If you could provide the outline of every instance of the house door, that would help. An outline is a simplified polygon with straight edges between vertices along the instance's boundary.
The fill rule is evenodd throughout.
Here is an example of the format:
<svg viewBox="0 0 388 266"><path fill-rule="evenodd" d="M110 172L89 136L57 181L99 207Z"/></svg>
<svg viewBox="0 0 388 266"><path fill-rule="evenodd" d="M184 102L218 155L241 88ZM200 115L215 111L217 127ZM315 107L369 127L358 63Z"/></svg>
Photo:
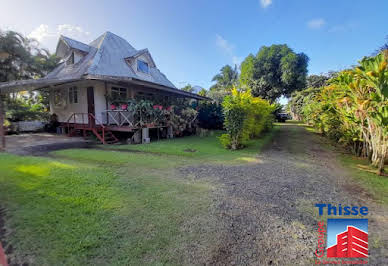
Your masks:
<svg viewBox="0 0 388 266"><path fill-rule="evenodd" d="M95 115L95 111L94 94L94 88L92 87L88 87L87 90L87 100L88 110L88 114L92 114L93 116ZM89 126L94 127L95 123L95 119L91 117L89 117Z"/></svg>

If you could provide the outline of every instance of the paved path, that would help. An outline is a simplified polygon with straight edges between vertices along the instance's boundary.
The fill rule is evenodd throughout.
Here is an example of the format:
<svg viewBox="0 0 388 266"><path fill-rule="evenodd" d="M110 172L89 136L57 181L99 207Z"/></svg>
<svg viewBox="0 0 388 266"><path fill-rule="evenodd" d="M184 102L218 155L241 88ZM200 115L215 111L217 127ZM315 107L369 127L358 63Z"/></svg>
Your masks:
<svg viewBox="0 0 388 266"><path fill-rule="evenodd" d="M315 203L326 203L358 206L367 205L370 210L369 221L370 247L370 265L388 265L388 252L383 246L387 246L387 216L383 213L383 208L374 204L363 190L349 185L351 180L346 173L334 160L334 154L323 148L322 139L299 126L285 123L280 129L266 150L258 156L259 162L241 166L207 165L186 168L182 169L185 173L200 179L207 179L218 184L220 188L215 193L214 199L216 203L214 213L217 217L217 226L218 244L212 252L212 257L207 263L219 265L310 265L314 264L314 252L317 247L317 222L319 218L314 207Z"/></svg>
<svg viewBox="0 0 388 266"><path fill-rule="evenodd" d="M25 133L27 134L11 135L6 135L6 151L10 153L21 155L45 155L49 152L54 150L74 148L83 148L88 146L92 142L79 137L69 137L65 135L54 134L50 133Z"/></svg>

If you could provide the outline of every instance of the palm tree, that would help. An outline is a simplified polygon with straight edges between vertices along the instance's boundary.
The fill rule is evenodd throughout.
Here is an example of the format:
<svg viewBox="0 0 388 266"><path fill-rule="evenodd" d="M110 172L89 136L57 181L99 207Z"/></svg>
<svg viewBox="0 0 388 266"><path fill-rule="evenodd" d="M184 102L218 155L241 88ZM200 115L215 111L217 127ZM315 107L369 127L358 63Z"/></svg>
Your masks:
<svg viewBox="0 0 388 266"><path fill-rule="evenodd" d="M229 91L234 87L236 86L238 82L238 78L239 74L237 69L237 65L233 68L229 65L225 65L225 66L221 68L220 73L216 75L213 77L212 81L216 81L216 84L209 89L214 90L225 90Z"/></svg>

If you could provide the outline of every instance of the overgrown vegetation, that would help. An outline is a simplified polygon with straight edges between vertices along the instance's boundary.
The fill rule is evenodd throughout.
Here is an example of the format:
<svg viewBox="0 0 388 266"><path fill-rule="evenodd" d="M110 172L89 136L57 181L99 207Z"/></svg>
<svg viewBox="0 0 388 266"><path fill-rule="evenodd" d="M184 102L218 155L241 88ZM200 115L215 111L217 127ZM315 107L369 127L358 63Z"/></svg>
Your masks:
<svg viewBox="0 0 388 266"><path fill-rule="evenodd" d="M39 78L42 77L55 68L58 62L58 58L46 49L41 48L38 41L26 37L19 33L12 31L0 31L0 82L6 82L15 80ZM47 120L48 118L46 113L49 103L47 91L29 93L25 92L12 93L6 96L5 100L7 113L6 118L10 121L37 120Z"/></svg>
<svg viewBox="0 0 388 266"><path fill-rule="evenodd" d="M360 156L368 158L373 166L377 167L380 176L384 171L384 165L387 158L388 140L388 73L387 50L373 57L366 57L361 60L358 65L352 69L343 71L329 81L329 85L321 88L310 88L294 95L290 103L290 109L299 117L315 127L323 134L334 140L339 142L350 148L354 154Z"/></svg>
<svg viewBox="0 0 388 266"><path fill-rule="evenodd" d="M222 112L222 106L216 102L205 101L201 101L198 107L198 123L201 128L210 129L223 129L223 124L224 120Z"/></svg>
<svg viewBox="0 0 388 266"><path fill-rule="evenodd" d="M41 96L39 94L34 97L30 95L25 96L19 93L19 96L15 98L8 97L5 102L6 108L6 119L13 122L18 121L30 121L35 120L48 121L49 117L48 110L42 102Z"/></svg>
<svg viewBox="0 0 388 266"><path fill-rule="evenodd" d="M297 54L285 44L279 45L265 46L261 47L256 56L250 54L241 64L241 73L239 73L236 66L233 68L228 65L224 66L220 71L212 80L216 82L208 91L207 96L213 99L213 103L202 108L199 113L200 125L209 129L211 124L216 125L223 121L223 126L227 133L221 136L220 139L223 146L234 150L239 149L245 146L245 142L250 139L258 137L260 133L271 127L274 114L281 112L282 106L275 101L282 96L289 96L292 92L305 88L306 84L308 57L302 53ZM222 106L222 116L218 113ZM232 89L239 88L239 90Z"/></svg>
<svg viewBox="0 0 388 266"><path fill-rule="evenodd" d="M272 127L273 117L272 113L277 109L274 105L270 105L269 102L258 97L253 97L250 91L241 91L233 88L231 95L226 96L222 104L224 116L224 126L227 132L220 137L221 142L224 147L235 150L243 147L248 140L259 136L264 131Z"/></svg>

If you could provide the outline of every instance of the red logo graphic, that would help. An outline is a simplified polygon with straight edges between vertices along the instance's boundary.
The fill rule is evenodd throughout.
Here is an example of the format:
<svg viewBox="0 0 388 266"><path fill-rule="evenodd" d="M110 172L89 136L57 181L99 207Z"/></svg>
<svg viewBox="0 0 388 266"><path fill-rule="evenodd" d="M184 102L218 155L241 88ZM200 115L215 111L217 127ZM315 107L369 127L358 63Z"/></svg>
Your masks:
<svg viewBox="0 0 388 266"><path fill-rule="evenodd" d="M340 257L345 258L343 257L350 258L368 258L368 233L354 226L348 226L346 231L336 235L337 240L337 244L327 248L327 257L334 257L338 258Z"/></svg>

